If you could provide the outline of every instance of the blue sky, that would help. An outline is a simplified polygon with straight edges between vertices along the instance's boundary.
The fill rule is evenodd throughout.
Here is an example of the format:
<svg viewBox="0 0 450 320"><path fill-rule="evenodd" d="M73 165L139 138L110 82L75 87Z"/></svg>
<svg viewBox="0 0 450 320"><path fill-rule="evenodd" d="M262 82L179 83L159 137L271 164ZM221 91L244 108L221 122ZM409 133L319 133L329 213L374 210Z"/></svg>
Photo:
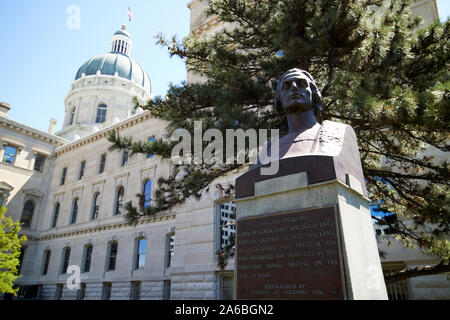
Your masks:
<svg viewBox="0 0 450 320"><path fill-rule="evenodd" d="M188 34L190 11L187 7L188 0L113 0L1 0L0 5L0 68L1 72L0 83L0 101L8 102L11 106L8 118L23 123L43 131L47 131L49 120L54 116L58 121L57 130L61 129L64 113L64 100L79 67L93 56L109 52L111 37L125 22L134 42L130 56L143 67L151 79L153 95L164 95L170 82L178 83L186 79L186 71L183 61L177 57L170 58L166 50L156 45L155 37L160 31L169 38L176 34L180 39ZM73 12L67 13L68 8L75 4L80 10L80 29L69 29L67 23L72 21ZM131 7L134 17L131 23L127 21L127 6Z"/></svg>
<svg viewBox="0 0 450 320"><path fill-rule="evenodd" d="M169 38L174 34L180 39L188 34L190 13L187 7L188 0L34 0L1 0L0 5L0 71L0 100L9 103L12 108L8 115L10 119L23 123L43 131L47 131L49 120L54 117L58 121L57 130L61 129L62 121L64 117L64 100L77 71L82 64L93 56L110 51L110 41L112 34L127 21L127 29L133 38L132 58L143 66L152 81L152 95L164 95L170 82L179 83L186 79L186 70L183 61L175 57L171 59L165 49L156 45L155 36L161 32ZM70 29L67 24L74 13L66 11L74 4L80 11L80 29ZM450 15L450 0L437 0L438 8L441 20ZM129 5L135 17L128 24L126 9Z"/></svg>

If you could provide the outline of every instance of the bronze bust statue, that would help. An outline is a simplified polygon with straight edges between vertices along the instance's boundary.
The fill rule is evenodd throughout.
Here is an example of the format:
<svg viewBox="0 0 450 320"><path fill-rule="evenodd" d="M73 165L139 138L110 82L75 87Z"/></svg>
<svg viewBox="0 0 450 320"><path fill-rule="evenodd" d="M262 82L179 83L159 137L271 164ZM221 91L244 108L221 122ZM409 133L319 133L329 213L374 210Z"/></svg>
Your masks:
<svg viewBox="0 0 450 320"><path fill-rule="evenodd" d="M347 125L340 123L329 121L325 121L320 124L323 105L323 100L320 92L312 76L306 71L294 68L289 70L281 76L274 98L274 107L286 114L289 131L287 134L279 139L279 158L281 159L303 155L326 155L335 156L340 152L343 145L345 131L348 129L354 133L352 129ZM270 152L271 147L269 142L267 150L263 149L258 158L258 164L265 164L274 160L267 157L266 151Z"/></svg>
<svg viewBox="0 0 450 320"><path fill-rule="evenodd" d="M362 169L356 134L350 125L327 120L322 121L323 98L312 76L306 71L294 68L289 70L281 76L274 99L274 107L285 113L289 129L288 133L277 140L269 141L265 147L259 152L256 164L245 174L236 179L236 198L254 195L254 182L292 174L298 172L308 172L308 185L337 179L367 196L367 192ZM276 173L265 174L262 170L274 166Z"/></svg>

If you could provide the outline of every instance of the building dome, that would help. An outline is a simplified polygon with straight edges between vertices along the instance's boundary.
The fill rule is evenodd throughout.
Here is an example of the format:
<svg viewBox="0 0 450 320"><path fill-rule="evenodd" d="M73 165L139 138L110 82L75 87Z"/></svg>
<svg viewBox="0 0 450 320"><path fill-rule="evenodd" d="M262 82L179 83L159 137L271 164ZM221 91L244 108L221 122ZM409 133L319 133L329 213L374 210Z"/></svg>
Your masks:
<svg viewBox="0 0 450 320"><path fill-rule="evenodd" d="M150 94L151 88L150 79L141 66L128 56L122 53L115 52L108 53L96 56L84 63L78 70L76 74L75 80L81 79L83 73L85 76L94 75L98 72L103 75L109 75L114 76L116 72L119 77L121 77L130 80L144 88Z"/></svg>
<svg viewBox="0 0 450 320"><path fill-rule="evenodd" d="M151 99L151 84L148 76L141 66L130 57L132 45L132 40L124 25L122 29L114 33L111 39L111 50L107 53L95 56L84 63L78 70L65 101L65 118L62 129L57 135L69 140L76 140L99 131L106 127L117 123L133 115L135 106L134 98L138 98L139 104Z"/></svg>

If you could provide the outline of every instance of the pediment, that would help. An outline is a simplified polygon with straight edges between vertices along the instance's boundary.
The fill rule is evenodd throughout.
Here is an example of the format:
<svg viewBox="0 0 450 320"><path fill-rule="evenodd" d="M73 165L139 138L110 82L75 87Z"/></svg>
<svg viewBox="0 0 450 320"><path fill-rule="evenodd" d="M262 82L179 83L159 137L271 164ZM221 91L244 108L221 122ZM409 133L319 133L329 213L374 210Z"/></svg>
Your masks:
<svg viewBox="0 0 450 320"><path fill-rule="evenodd" d="M42 197L45 195L38 189L34 188L30 188L30 189L23 190L23 192L27 195L41 198Z"/></svg>
<svg viewBox="0 0 450 320"><path fill-rule="evenodd" d="M7 183L3 181L0 181L0 190L5 190L9 192L13 190L14 188L10 185Z"/></svg>

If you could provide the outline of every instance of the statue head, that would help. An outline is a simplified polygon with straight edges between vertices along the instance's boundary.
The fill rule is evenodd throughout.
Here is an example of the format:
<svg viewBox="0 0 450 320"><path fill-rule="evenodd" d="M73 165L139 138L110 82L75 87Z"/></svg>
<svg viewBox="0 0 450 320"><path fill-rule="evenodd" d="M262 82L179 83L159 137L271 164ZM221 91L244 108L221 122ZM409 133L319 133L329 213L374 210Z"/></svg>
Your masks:
<svg viewBox="0 0 450 320"><path fill-rule="evenodd" d="M284 114L289 113L294 113L306 111L312 109L314 110L314 114L317 120L321 122L321 114L323 107L323 100L321 94L316 85L314 80L310 74L306 71L295 68L287 71L280 77L274 99L274 106L279 112Z"/></svg>

